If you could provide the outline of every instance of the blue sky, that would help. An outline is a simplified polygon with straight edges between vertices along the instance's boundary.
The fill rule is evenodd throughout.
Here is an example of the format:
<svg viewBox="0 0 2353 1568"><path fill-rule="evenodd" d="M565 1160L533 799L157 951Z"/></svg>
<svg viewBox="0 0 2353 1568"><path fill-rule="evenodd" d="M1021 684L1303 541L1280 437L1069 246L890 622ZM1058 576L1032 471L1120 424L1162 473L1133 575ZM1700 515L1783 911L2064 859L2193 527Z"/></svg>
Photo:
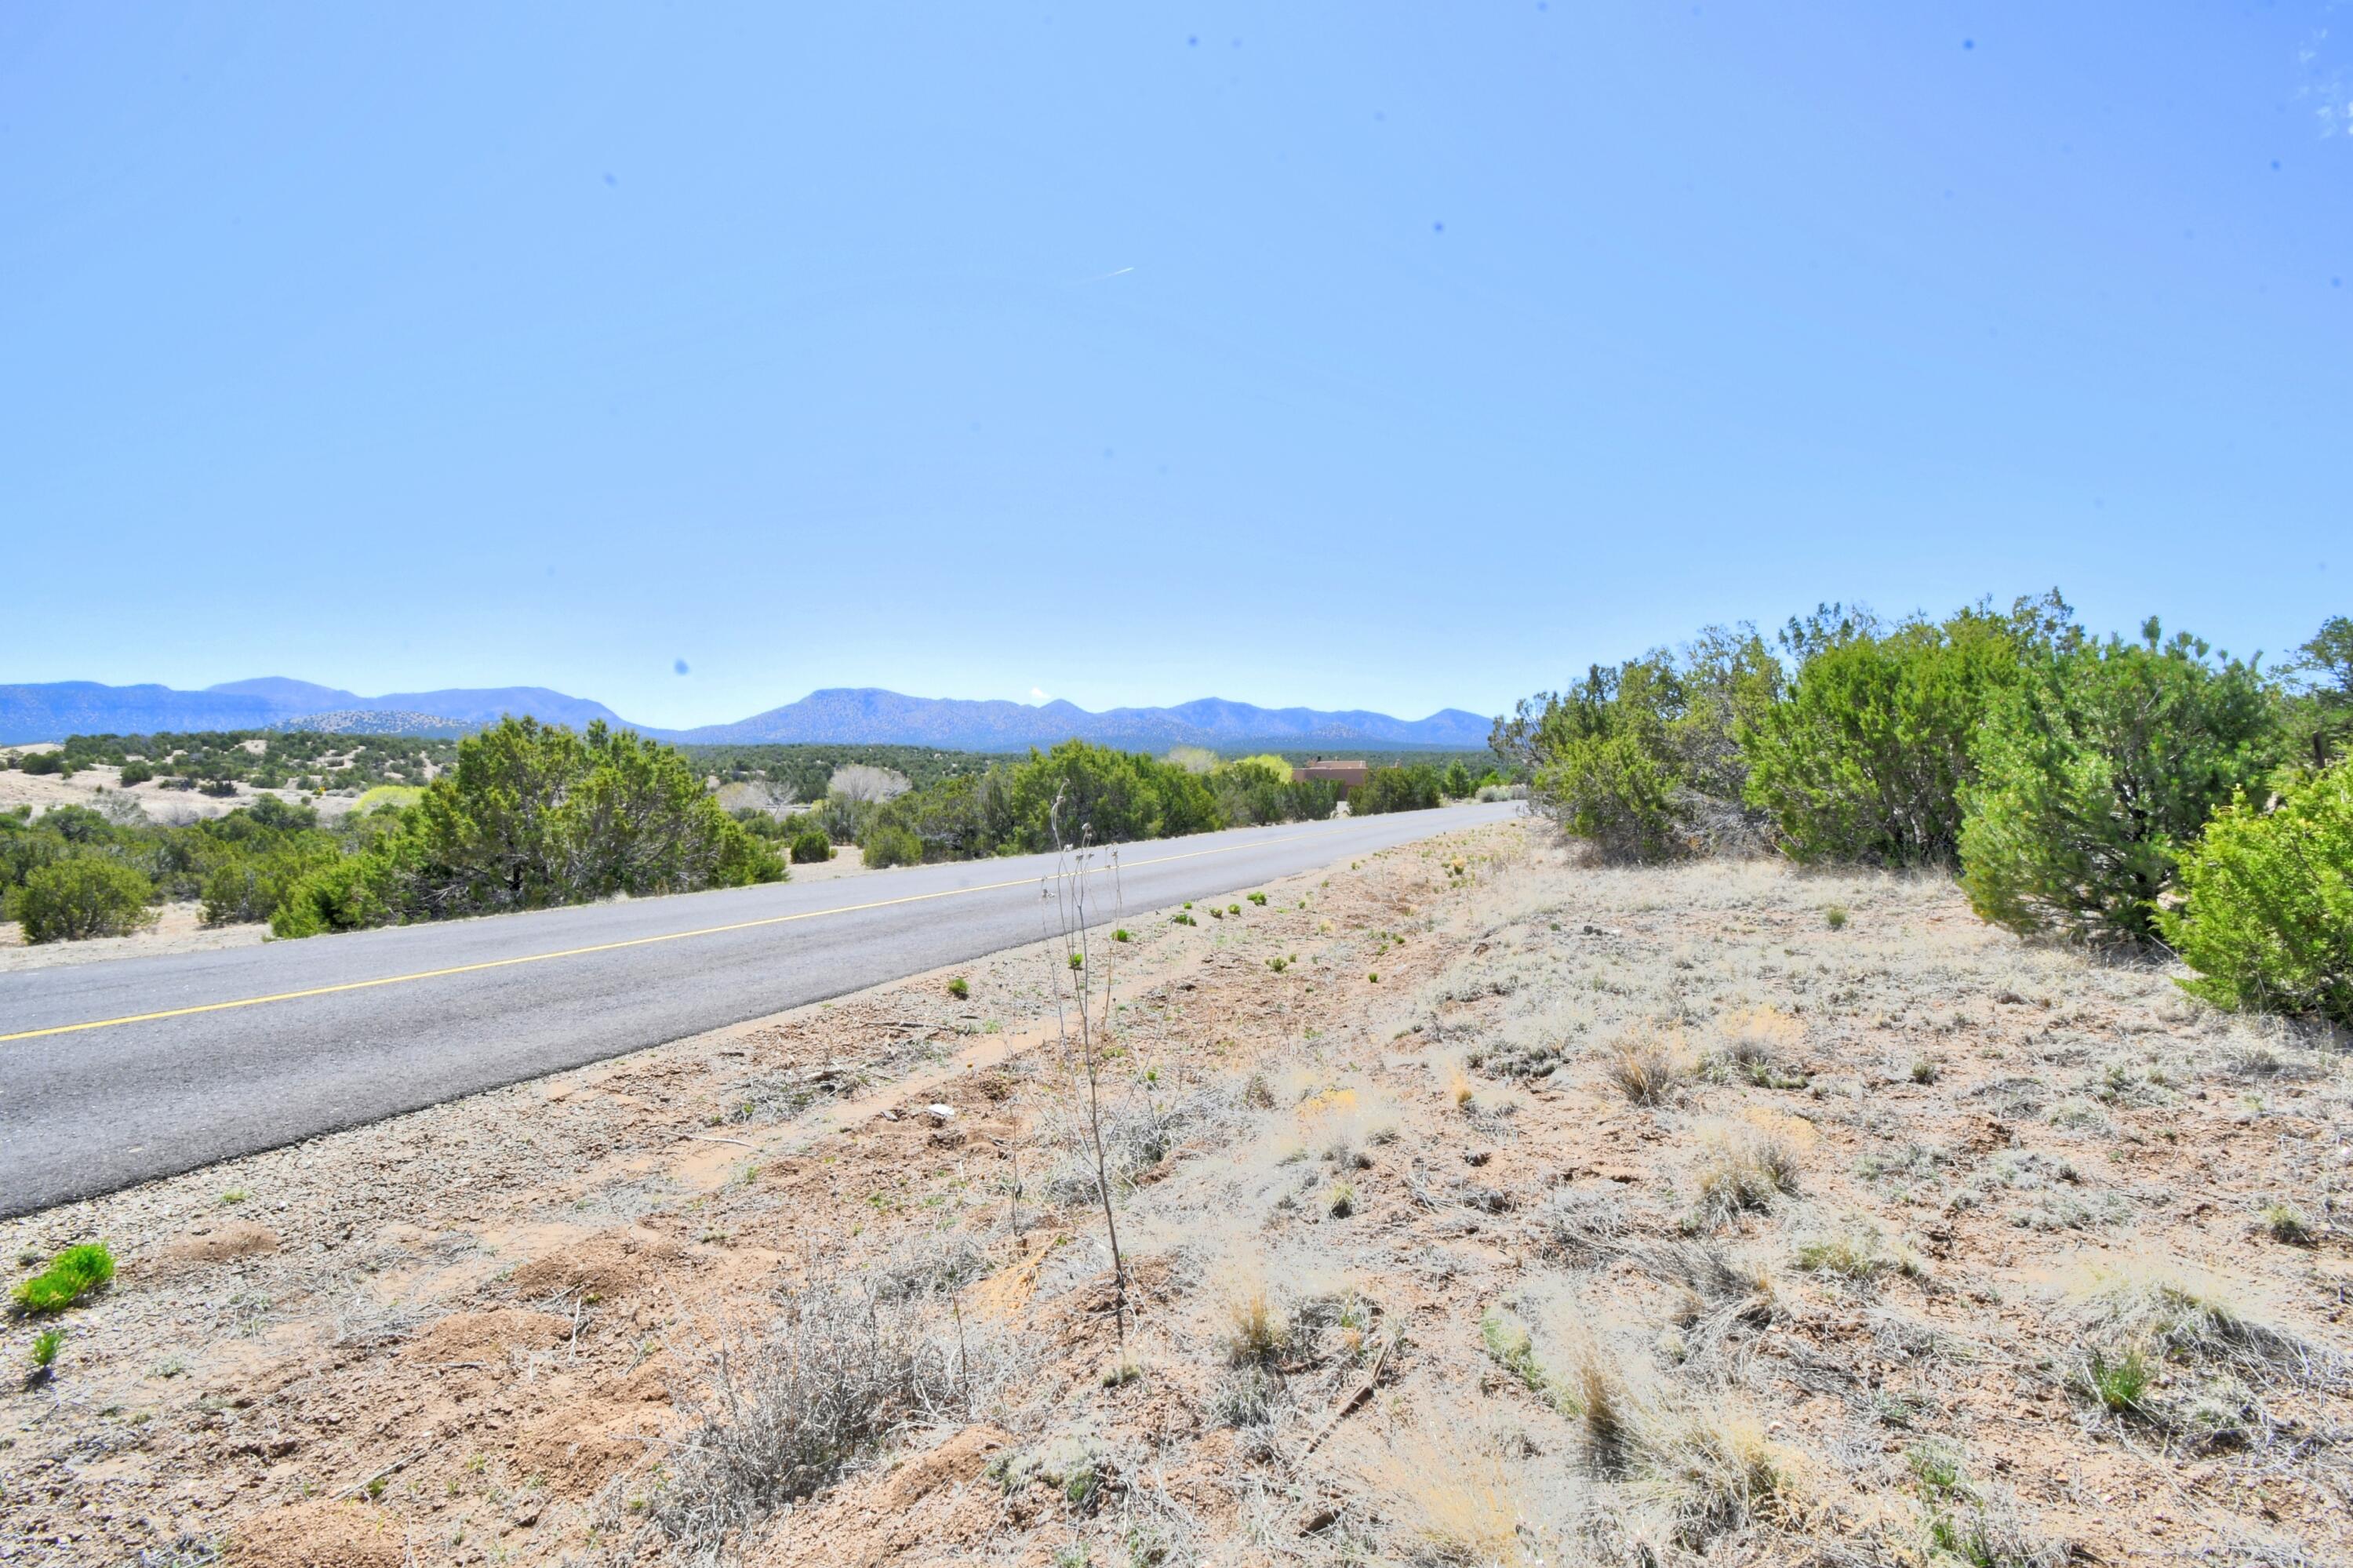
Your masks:
<svg viewBox="0 0 2353 1568"><path fill-rule="evenodd" d="M1219 695L1261 703L1481 711L1716 620L1778 620L1832 597L1898 611L2060 586L2095 627L2160 615L2241 652L2284 649L2353 602L2353 10L2316 4L1032 5L77 6L16 2L0 31L0 680L213 681L280 673L362 691L543 683L669 726L733 718L836 683L1108 705Z"/></svg>

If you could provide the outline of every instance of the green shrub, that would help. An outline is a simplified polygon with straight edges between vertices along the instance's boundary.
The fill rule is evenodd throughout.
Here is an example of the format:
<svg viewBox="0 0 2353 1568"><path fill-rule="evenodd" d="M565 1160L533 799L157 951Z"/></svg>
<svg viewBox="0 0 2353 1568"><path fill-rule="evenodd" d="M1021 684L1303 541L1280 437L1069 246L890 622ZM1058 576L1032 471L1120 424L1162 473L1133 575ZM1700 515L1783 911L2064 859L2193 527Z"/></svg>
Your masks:
<svg viewBox="0 0 2353 1568"><path fill-rule="evenodd" d="M864 866L877 868L922 863L923 858L923 842L909 829L882 824L871 828L861 847Z"/></svg>
<svg viewBox="0 0 2353 1568"><path fill-rule="evenodd" d="M31 1360L37 1371L45 1372L53 1367L64 1338L62 1330L52 1328L43 1330L36 1335L31 1347Z"/></svg>
<svg viewBox="0 0 2353 1568"><path fill-rule="evenodd" d="M1827 607L1784 634L1783 644L1802 660L1786 700L1757 711L1739 736L1749 765L1745 789L1747 801L1771 814L1787 853L1802 861L1855 861L1894 865L1949 864L1956 855L1964 816L1959 793L1975 775L1969 744L1994 694L2016 682L2027 650L2056 637L2068 611L2054 594L2041 601L2021 601L2007 617L1981 608L1964 610L1939 624L1918 619L1883 627L1867 616Z"/></svg>
<svg viewBox="0 0 2353 1568"><path fill-rule="evenodd" d="M153 887L146 876L132 867L102 854L72 854L30 870L6 900L5 915L20 923L28 944L125 935L141 928L155 917L146 906Z"/></svg>
<svg viewBox="0 0 2353 1568"><path fill-rule="evenodd" d="M1425 765L1369 768L1366 783L1350 793L1349 801L1351 815L1363 815L1435 808L1440 804L1440 776L1436 768Z"/></svg>
<svg viewBox="0 0 2353 1568"><path fill-rule="evenodd" d="M2178 868L2183 907L2157 916L2165 938L2200 978L2179 982L2191 993L2225 1007L2322 1017L2339 1025L2353 1026L2353 759L2346 759L2290 789L2273 810L2259 810L2242 795L2214 817Z"/></svg>
<svg viewBox="0 0 2353 1568"><path fill-rule="evenodd" d="M124 763L120 769L119 782L121 787L128 788L149 781L155 777L154 769L143 760L132 760Z"/></svg>
<svg viewBox="0 0 2353 1568"><path fill-rule="evenodd" d="M392 889L394 868L389 855L382 848L346 858L307 874L283 890L269 918L274 935L282 938L301 938L332 932L367 928L393 921L397 915Z"/></svg>
<svg viewBox="0 0 2353 1568"><path fill-rule="evenodd" d="M13 1297L20 1311L43 1314L60 1312L111 1281L116 1267L111 1252L103 1243L73 1245L59 1253L45 1271L20 1283L14 1290Z"/></svg>
<svg viewBox="0 0 2353 1568"><path fill-rule="evenodd" d="M791 840L791 860L797 863L821 863L832 858L834 852L830 840L823 832L811 829L799 833Z"/></svg>
<svg viewBox="0 0 2353 1568"><path fill-rule="evenodd" d="M597 722L582 733L512 718L457 743L455 765L439 775L411 805L396 810L361 853L308 874L288 887L271 918L273 931L289 938L382 923L552 906L624 894L635 896L782 880L787 869L776 852L727 815L692 766L675 749Z"/></svg>
<svg viewBox="0 0 2353 1568"><path fill-rule="evenodd" d="M1522 759L1531 779L1529 797L1536 807L1610 861L1651 862L1695 853L1745 848L1757 837L1755 816L1741 803L1748 766L1736 737L1742 726L1777 699L1780 668L1753 628L1705 630L1679 653L1661 649L1611 669L1595 664L1570 691L1521 705L1515 717L1499 721L1492 744L1501 753Z"/></svg>
<svg viewBox="0 0 2353 1568"><path fill-rule="evenodd" d="M204 878L201 894L201 919L207 925L269 920L290 891L311 874L338 864L343 853L332 839L322 834L301 834L257 853L231 853L216 863Z"/></svg>
<svg viewBox="0 0 2353 1568"><path fill-rule="evenodd" d="M948 993L955 999L960 1001L968 999L971 991L967 978L962 976L958 976L950 980L946 987Z"/></svg>
<svg viewBox="0 0 2353 1568"><path fill-rule="evenodd" d="M44 752L22 756L18 766L23 772L31 775L57 775L69 777L72 769L58 752Z"/></svg>
<svg viewBox="0 0 2353 1568"><path fill-rule="evenodd" d="M1971 748L1978 779L1968 791L1960 845L1964 887L1979 916L2023 934L2051 929L2081 940L2138 942L2154 936L2159 903L2171 890L2179 850L2198 835L2210 813L2264 771L2272 714L2270 695L2256 670L2236 660L2209 661L2206 645L2182 634L2164 642L2153 619L2138 642L2084 643L2030 662L2022 678L1995 696Z"/></svg>

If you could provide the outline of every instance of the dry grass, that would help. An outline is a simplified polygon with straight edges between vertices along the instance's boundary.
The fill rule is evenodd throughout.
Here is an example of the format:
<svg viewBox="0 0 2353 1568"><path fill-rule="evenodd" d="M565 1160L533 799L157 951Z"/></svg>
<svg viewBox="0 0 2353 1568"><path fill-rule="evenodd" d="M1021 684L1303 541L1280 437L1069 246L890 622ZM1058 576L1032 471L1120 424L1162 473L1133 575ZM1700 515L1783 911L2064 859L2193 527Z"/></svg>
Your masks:
<svg viewBox="0 0 2353 1568"><path fill-rule="evenodd" d="M1378 1512L1402 1529L1422 1562L1481 1568L1529 1562L1521 1535L1524 1506L1513 1467L1477 1436L1467 1411L1434 1433L1415 1426L1397 1433L1388 1446L1360 1460L1356 1467L1359 1483L1372 1497Z"/></svg>
<svg viewBox="0 0 2353 1568"><path fill-rule="evenodd" d="M1815 1140L1809 1126L1798 1118L1767 1111L1753 1111L1739 1118L1716 1125L1704 1135L1702 1158L1695 1173L1697 1217L1704 1224L1725 1224L1747 1213L1769 1209L1779 1197L1798 1193L1807 1150Z"/></svg>
<svg viewBox="0 0 2353 1568"><path fill-rule="evenodd" d="M2338 1382L2346 1372L2343 1357L2275 1324L2244 1284L2172 1259L2143 1255L2088 1264L2069 1298L2076 1319L2105 1344L2196 1367L2222 1367L2258 1380L2315 1384Z"/></svg>
<svg viewBox="0 0 2353 1568"><path fill-rule="evenodd" d="M1226 1301L1223 1340L1228 1361L1235 1366L1263 1366L1280 1360L1292 1347L1294 1330L1290 1318L1262 1283L1252 1283L1235 1293Z"/></svg>
<svg viewBox="0 0 2353 1568"><path fill-rule="evenodd" d="M757 1338L716 1346L708 1353L706 1376L679 1400L688 1431L672 1448L647 1513L647 1524L689 1562L720 1561L730 1540L770 1513L818 1492L908 1421L971 1413L975 1387L969 1340L939 1335L936 1315L914 1304L886 1305L870 1294L816 1289L787 1301L776 1321Z"/></svg>
<svg viewBox="0 0 2353 1568"><path fill-rule="evenodd" d="M1619 1041L1609 1060L1608 1071L1611 1083L1633 1104L1656 1107L1669 1102L1694 1069L1690 1054L1678 1034L1645 1032Z"/></svg>

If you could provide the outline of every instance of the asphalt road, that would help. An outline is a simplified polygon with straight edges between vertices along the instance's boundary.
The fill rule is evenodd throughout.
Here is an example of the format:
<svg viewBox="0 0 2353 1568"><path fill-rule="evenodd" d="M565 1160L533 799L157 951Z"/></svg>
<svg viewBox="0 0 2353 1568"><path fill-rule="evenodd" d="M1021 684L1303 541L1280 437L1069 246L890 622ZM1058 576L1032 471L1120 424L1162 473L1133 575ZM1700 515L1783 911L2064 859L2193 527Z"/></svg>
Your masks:
<svg viewBox="0 0 2353 1568"><path fill-rule="evenodd" d="M788 884L343 935L223 951L138 958L0 975L0 1217L13 1216L691 1035L1039 939L1045 932L1042 892L1053 856L915 867L807 885ZM1434 833L1504 819L1520 807L1502 804L1250 829L1121 847L1121 904L1129 916L1242 889ZM1099 884L1089 894L1108 919L1112 903Z"/></svg>

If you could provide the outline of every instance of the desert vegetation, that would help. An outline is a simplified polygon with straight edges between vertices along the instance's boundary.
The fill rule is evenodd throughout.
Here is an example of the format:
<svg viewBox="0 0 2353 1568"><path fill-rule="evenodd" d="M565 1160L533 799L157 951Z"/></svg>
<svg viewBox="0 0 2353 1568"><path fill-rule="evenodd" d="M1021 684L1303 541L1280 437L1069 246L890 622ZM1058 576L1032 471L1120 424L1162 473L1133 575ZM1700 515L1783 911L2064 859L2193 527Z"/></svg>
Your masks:
<svg viewBox="0 0 2353 1568"><path fill-rule="evenodd" d="M0 815L0 895L31 942L122 934L146 922L154 900L199 898L206 924L267 921L280 937L575 902L621 893L638 895L782 879L784 860L721 810L700 777L672 749L593 726L585 736L512 719L455 745L448 766L414 794L324 823L314 806L264 794L218 818L172 826L154 821L140 800L120 790L99 797L102 805Z"/></svg>
<svg viewBox="0 0 2353 1568"><path fill-rule="evenodd" d="M2204 976L2189 983L2211 1001L2342 1020L2348 989L2346 910L2353 906L2353 860L2343 824L2353 712L2353 620L2336 617L2274 670L2148 621L2135 638L2088 633L2055 592L2000 610L1979 604L1938 621L1917 616L1893 621L1835 605L1793 621L1770 643L1752 628L1710 629L1680 651L1661 650L1527 702L1496 726L1494 747L1525 768L1536 804L1605 863L1661 863L1705 854L1777 853L1805 864L1935 869L1957 874L1977 915L2018 933L2150 953L2171 945Z"/></svg>
<svg viewBox="0 0 2353 1568"><path fill-rule="evenodd" d="M1753 861L1601 866L1533 821L1470 831L1234 895L1191 926L1113 904L1049 921L1047 940L962 969L9 1224L27 1280L73 1245L109 1241L113 1279L17 1325L19 1436L0 1459L12 1529L93 1560L619 1563L1455 1563L2025 1565L2338 1562L2353 1548L2353 1361L2343 1314L2349 1192L2337 1158L2353 1085L2327 1035L2185 995L2161 967L1981 922L1949 874Z"/></svg>
<svg viewBox="0 0 2353 1568"><path fill-rule="evenodd" d="M252 730L141 735L74 735L54 748L37 751L0 747L0 767L68 777L100 766L120 769L120 784L128 789L153 781L161 789L206 789L219 794L256 789L357 792L379 786L420 786L454 760L454 740L280 730Z"/></svg>
<svg viewBox="0 0 2353 1568"><path fill-rule="evenodd" d="M280 937L781 878L789 863L819 863L853 843L869 869L1053 849L1053 802L1064 801L1069 829L1097 844L1333 815L1342 793L1329 782L1293 782L1286 760L1271 754L1222 762L1208 752L1166 760L1075 741L1020 759L894 747L671 747L593 725L586 734L512 719L460 741L418 741L281 733L75 737L63 747L0 758L67 775L103 766L119 771L90 804L0 813L0 908L33 943L123 935L151 924L158 903L199 900L205 926L265 922ZM1459 757L1376 767L1351 807L1363 811L1421 809L1500 785L1493 768L1475 776ZM174 820L172 789L246 797L216 820ZM353 800L332 818L319 808L330 790Z"/></svg>

